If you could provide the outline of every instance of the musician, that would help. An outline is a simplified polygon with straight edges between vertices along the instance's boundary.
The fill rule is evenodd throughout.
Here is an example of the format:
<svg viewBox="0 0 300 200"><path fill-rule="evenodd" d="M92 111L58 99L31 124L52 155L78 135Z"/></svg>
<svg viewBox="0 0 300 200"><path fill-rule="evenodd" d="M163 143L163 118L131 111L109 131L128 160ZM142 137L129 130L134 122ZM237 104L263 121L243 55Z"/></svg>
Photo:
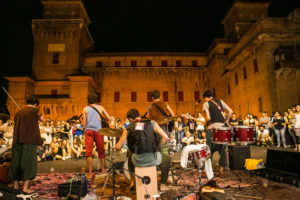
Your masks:
<svg viewBox="0 0 300 200"><path fill-rule="evenodd" d="M210 147L211 151L211 155L213 156L214 152L218 151L220 155L219 163L220 169L220 176L224 176L224 169L227 163L226 154L226 145L220 144L216 144L211 141L213 131L211 131L215 128L219 128L224 127L226 123L229 127L229 120L233 112L232 110L224 101L217 99L214 98L211 91L209 90L208 90L204 92L203 97L205 101L203 105L203 111L205 112L207 120L207 124L206 141L207 145ZM228 110L228 115L226 119L225 117L224 110Z"/></svg>
<svg viewBox="0 0 300 200"><path fill-rule="evenodd" d="M174 113L168 103L164 103L160 101L160 92L157 90L153 90L151 94L152 100L154 101L148 108L149 115L149 119L157 122L162 120L168 117L169 116L174 117ZM163 177L167 177L170 169L171 164L170 159L169 153L169 149L167 144L165 144L160 147L160 151L165 158L163 163L160 166L162 173L162 177ZM159 125L168 135L168 129L167 124L161 124ZM167 181L167 179L165 180L162 178L163 188L164 186L165 181Z"/></svg>
<svg viewBox="0 0 300 200"><path fill-rule="evenodd" d="M123 143L127 140L129 149L128 154L128 166L130 171L134 172L133 165L142 167L149 166L159 166L162 172L161 177L161 190L167 190L166 184L168 177L168 173L169 169L165 169L166 162L169 162L169 157L160 152L159 147L166 143L169 139L168 136L162 128L154 121L146 120L142 120L138 110L136 109L130 109L127 113L127 117L131 123L127 129L123 129L122 135L115 147L119 151L122 147Z"/></svg>
<svg viewBox="0 0 300 200"><path fill-rule="evenodd" d="M98 155L100 161L102 174L103 173L105 172L105 159L104 140L104 136L97 133L102 127L101 118L100 114L110 121L110 116L106 111L104 107L96 104L97 99L97 95L95 94L91 94L89 95L88 96L88 103L89 105L84 108L83 111L83 122L85 126L85 143L87 163L88 175L89 178L92 178L92 162L93 162L92 158L94 143L95 142L97 147Z"/></svg>
<svg viewBox="0 0 300 200"><path fill-rule="evenodd" d="M154 120L157 122L163 120L163 119L168 117L168 113L171 117L174 117L174 114L172 109L171 108L168 103L164 103L160 101L160 93L158 90L154 90L151 94L152 100L155 102L148 107L149 117L150 120ZM167 134L167 124L160 124L160 126Z"/></svg>
<svg viewBox="0 0 300 200"><path fill-rule="evenodd" d="M23 181L23 192L29 193L33 193L34 191L29 189L29 182L35 178L37 171L37 146L42 144L38 122L39 121L44 121L43 116L38 108L39 104L39 100L35 97L31 96L31 97L26 98L26 107L17 112L14 119L15 123L15 127L13 137L12 158L10 168L7 178L14 181L14 189L19 190L19 181Z"/></svg>

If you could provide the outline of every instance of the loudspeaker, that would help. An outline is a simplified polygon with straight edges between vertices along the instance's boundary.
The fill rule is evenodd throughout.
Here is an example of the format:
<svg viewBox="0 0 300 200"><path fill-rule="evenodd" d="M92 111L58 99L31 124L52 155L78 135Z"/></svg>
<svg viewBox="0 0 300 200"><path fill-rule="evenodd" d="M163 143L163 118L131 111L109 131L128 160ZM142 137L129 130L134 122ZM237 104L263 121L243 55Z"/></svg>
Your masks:
<svg viewBox="0 0 300 200"><path fill-rule="evenodd" d="M250 157L250 147L248 146L228 146L229 154L229 168L233 170L236 170L245 169L244 165L245 163L245 159L251 158Z"/></svg>
<svg viewBox="0 0 300 200"><path fill-rule="evenodd" d="M287 150L267 149L267 157L266 166L267 168L281 171L288 172L294 174L296 174L300 176L300 152L293 151Z"/></svg>

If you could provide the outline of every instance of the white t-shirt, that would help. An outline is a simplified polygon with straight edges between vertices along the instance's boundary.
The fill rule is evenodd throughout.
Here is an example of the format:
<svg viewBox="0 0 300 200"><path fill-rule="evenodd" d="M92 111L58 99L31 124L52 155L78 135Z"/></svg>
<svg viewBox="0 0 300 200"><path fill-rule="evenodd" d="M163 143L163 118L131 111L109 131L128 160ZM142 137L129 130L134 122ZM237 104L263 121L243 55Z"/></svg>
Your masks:
<svg viewBox="0 0 300 200"><path fill-rule="evenodd" d="M190 144L192 140L193 141L194 141L194 137L191 136L190 138L185 137L181 140L188 143L186 144Z"/></svg>
<svg viewBox="0 0 300 200"><path fill-rule="evenodd" d="M197 126L197 130L204 130L205 129L203 125L199 123ZM205 118L203 117L201 118L197 118L199 121L205 123Z"/></svg>
<svg viewBox="0 0 300 200"><path fill-rule="evenodd" d="M269 136L269 131L266 129L264 129L262 133L261 130L258 130L258 137L265 138Z"/></svg>
<svg viewBox="0 0 300 200"><path fill-rule="evenodd" d="M50 134L44 133L42 137L46 140L45 142L46 144L50 144L52 140L52 135Z"/></svg>
<svg viewBox="0 0 300 200"><path fill-rule="evenodd" d="M297 128L300 128L300 114L295 114L295 126L293 127Z"/></svg>

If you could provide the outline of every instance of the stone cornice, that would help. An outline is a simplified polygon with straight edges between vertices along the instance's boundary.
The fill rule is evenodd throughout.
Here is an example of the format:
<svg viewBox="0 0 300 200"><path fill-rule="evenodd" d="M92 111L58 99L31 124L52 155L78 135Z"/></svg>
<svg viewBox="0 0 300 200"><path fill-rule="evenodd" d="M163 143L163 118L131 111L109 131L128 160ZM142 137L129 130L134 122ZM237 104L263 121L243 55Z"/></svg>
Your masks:
<svg viewBox="0 0 300 200"><path fill-rule="evenodd" d="M153 56L170 57L174 56L179 57L207 57L207 54L204 52L196 52L198 53L190 52L109 52L107 53L89 53L85 55L86 58L93 57L113 57L113 56L117 57L136 56Z"/></svg>
<svg viewBox="0 0 300 200"><path fill-rule="evenodd" d="M36 81L30 78L31 77L23 76L19 76L13 77L8 76L4 77L8 80L9 80L9 84L14 83L18 83L27 82L33 84L37 83L35 82Z"/></svg>
<svg viewBox="0 0 300 200"><path fill-rule="evenodd" d="M292 21L290 21L284 18L263 18L257 22L236 44L228 53L227 55L228 64L232 65L234 63L238 63L241 58L241 52L245 50L250 52L252 48L264 41L269 41L274 40L278 41L278 38L285 39L296 37L300 37L300 25ZM295 25L297 27L288 27L291 25ZM234 66L230 67L231 68Z"/></svg>
<svg viewBox="0 0 300 200"><path fill-rule="evenodd" d="M84 67L82 70L85 72L110 72L115 71L124 73L131 72L153 72L162 71L166 72L193 71L199 72L202 71L206 71L206 67L204 66L201 66L197 67L104 67L100 68L94 67Z"/></svg>
<svg viewBox="0 0 300 200"><path fill-rule="evenodd" d="M225 16L221 23L224 24L224 21L229 17L236 7L243 6L254 7L258 6L260 7L262 6L269 7L270 3L262 2L234 2L230 9Z"/></svg>
<svg viewBox="0 0 300 200"><path fill-rule="evenodd" d="M85 8L82 2L82 0L41 0L41 1L43 5L46 4L64 5L77 4L79 4L81 7L88 21L87 21L89 25L91 22L91 21Z"/></svg>

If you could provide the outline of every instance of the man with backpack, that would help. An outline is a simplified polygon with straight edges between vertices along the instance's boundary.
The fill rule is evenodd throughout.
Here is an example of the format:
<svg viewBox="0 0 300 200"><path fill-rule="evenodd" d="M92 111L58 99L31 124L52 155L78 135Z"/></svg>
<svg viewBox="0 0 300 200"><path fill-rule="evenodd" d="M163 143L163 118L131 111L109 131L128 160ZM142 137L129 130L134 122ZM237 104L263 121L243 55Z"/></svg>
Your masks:
<svg viewBox="0 0 300 200"><path fill-rule="evenodd" d="M164 168L165 163L169 162L169 158L164 156L160 151L160 146L166 143L169 139L167 135L159 125L154 121L146 120L142 120L138 110L136 109L130 109L127 113L127 117L131 123L128 127L124 130L122 135L115 147L115 148L119 150L127 138L128 147L130 152L128 155L128 162L129 170L133 172L134 170L134 166L144 167L149 166L159 166L162 172L161 183L161 190L166 190L167 188L165 184L168 178L168 173L164 172L169 170Z"/></svg>

